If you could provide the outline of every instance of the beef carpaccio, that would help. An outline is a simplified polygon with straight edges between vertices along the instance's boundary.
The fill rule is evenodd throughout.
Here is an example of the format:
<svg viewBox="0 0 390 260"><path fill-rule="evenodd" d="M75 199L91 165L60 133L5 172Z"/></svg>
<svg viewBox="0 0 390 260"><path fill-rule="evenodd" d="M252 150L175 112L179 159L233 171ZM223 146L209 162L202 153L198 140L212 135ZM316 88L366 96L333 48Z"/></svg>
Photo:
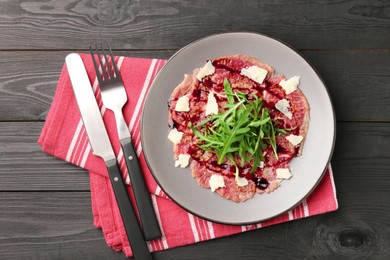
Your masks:
<svg viewBox="0 0 390 260"><path fill-rule="evenodd" d="M201 187L208 188L224 197L235 202L242 202L252 198L255 194L270 193L277 189L282 181L300 173L289 170L289 162L295 157L301 155L310 120L309 114L310 110L309 105L304 95L299 88L299 75L287 79L282 75L274 75L274 68L252 57L244 55L231 55L207 61L203 67L194 70L193 74L184 76L184 80L175 88L168 103L169 115L168 123L169 127L168 138L173 142L173 155L176 167L190 167L193 176ZM213 127L212 116L230 113L229 101L239 102L240 96L246 98L246 103L259 99L263 113L267 111L272 129L280 129L274 133L274 145L261 133L243 137L257 144L264 143L257 147L258 153L250 148L239 156L238 148L230 147L224 149L234 151L224 158L218 158L221 154L211 146L204 145L208 138L201 139L202 135L212 132L218 137L219 135ZM256 110L257 114L249 116L260 117L261 112ZM239 147L245 149L245 144L240 143ZM228 94L226 83L232 92ZM221 120L228 118L220 115ZM229 141L221 140L220 144ZM260 158L254 158L253 154L257 155ZM252 166L257 161L256 168ZM244 103L241 110L246 108ZM264 139L257 142L257 138ZM238 130L244 132L247 130Z"/></svg>

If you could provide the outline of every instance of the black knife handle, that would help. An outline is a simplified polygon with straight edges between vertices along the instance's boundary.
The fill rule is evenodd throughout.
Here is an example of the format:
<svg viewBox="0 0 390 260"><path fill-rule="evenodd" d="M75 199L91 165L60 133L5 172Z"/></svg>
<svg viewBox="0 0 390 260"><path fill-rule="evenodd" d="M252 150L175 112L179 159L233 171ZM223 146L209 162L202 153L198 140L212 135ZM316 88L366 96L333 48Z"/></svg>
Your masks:
<svg viewBox="0 0 390 260"><path fill-rule="evenodd" d="M128 170L139 213L144 232L145 239L148 241L161 237L161 232L151 200L149 192L148 192L138 160L131 138L125 138L120 141Z"/></svg>
<svg viewBox="0 0 390 260"><path fill-rule="evenodd" d="M133 254L136 259L153 259L151 254L149 251L136 215L136 214L132 205L119 169L117 164L116 159L112 159L105 162L108 170L110 179L118 205L122 219Z"/></svg>

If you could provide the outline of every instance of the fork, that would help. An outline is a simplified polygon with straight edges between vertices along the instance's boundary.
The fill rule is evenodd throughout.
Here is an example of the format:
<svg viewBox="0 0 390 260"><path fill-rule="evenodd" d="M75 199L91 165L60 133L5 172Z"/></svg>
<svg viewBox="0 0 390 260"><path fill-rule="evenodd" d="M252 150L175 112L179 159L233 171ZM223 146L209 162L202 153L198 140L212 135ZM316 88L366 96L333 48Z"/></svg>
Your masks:
<svg viewBox="0 0 390 260"><path fill-rule="evenodd" d="M95 43L95 51L90 47L90 52L93 62L100 87L103 103L105 107L113 112L115 116L117 131L131 182L142 225L145 238L148 241L161 237L161 232L145 182L142 173L132 141L131 136L122 112L122 108L127 102L127 94L110 46L107 41L110 59L107 56L102 43L100 51ZM95 58L95 52L97 55L98 63ZM99 64L101 70L99 70Z"/></svg>

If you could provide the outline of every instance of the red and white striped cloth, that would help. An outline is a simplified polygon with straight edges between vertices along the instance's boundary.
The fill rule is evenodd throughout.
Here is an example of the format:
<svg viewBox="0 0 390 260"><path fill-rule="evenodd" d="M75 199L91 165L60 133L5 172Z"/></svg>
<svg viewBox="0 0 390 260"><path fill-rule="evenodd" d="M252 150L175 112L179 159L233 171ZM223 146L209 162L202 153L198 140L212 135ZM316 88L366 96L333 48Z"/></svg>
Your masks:
<svg viewBox="0 0 390 260"><path fill-rule="evenodd" d="M122 78L127 91L129 100L123 110L126 121L133 137L139 159L152 199L163 234L162 238L149 242L150 251L157 251L239 233L291 220L298 219L336 210L338 207L331 167L329 167L324 177L313 193L295 208L273 219L254 225L236 226L217 224L197 217L185 211L169 199L162 191L153 178L146 164L140 143L140 117L144 99L153 79L164 64L165 60L122 57L116 57ZM132 255L131 249L128 242L103 160L97 157L93 156L72 89L66 66L64 65L59 80L54 99L38 142L46 153L81 167L89 171L90 176L92 207L95 227L102 229L108 245L118 251L123 250L128 257ZM116 155L121 169L128 184L128 174L116 131L114 115L102 105L101 97L91 58L86 54L81 54L101 110Z"/></svg>

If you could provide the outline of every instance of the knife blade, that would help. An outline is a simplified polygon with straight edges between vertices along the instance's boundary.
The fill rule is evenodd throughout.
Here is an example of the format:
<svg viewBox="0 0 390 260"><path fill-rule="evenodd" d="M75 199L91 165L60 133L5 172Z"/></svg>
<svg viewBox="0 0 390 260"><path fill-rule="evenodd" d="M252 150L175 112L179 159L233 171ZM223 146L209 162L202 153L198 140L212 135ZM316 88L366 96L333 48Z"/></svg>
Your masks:
<svg viewBox="0 0 390 260"><path fill-rule="evenodd" d="M113 150L95 97L83 62L79 54L72 53L67 55L65 59L72 86L81 115L86 132L94 155L102 158L106 165L111 183L122 218L126 233L135 258L142 259L152 259L145 240L134 209L131 203Z"/></svg>

